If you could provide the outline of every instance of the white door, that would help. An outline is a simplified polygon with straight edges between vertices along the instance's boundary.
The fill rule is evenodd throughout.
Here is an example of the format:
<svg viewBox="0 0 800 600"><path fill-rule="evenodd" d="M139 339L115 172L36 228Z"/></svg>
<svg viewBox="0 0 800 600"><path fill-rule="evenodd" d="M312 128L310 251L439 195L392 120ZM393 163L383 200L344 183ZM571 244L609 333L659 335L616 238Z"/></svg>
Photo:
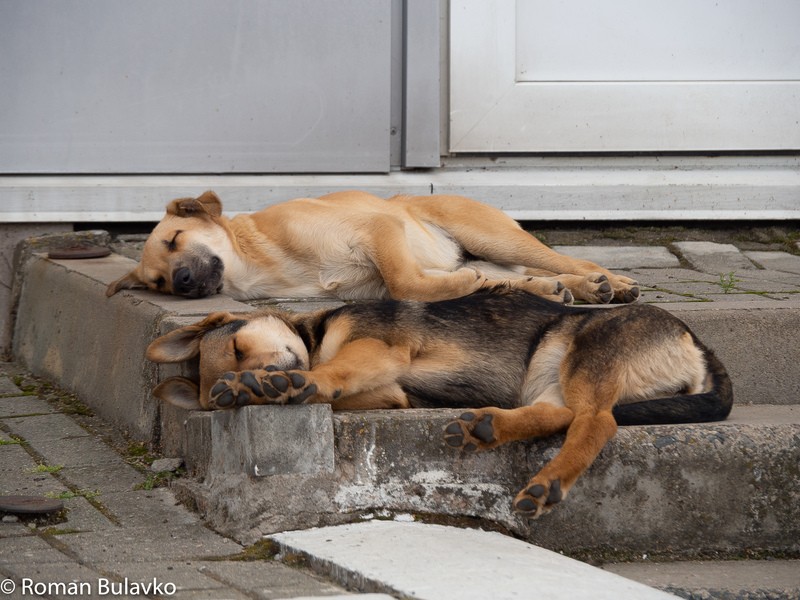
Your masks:
<svg viewBox="0 0 800 600"><path fill-rule="evenodd" d="M786 0L451 0L450 33L451 46L450 147L451 152L517 152L740 151L800 149L800 1Z"/></svg>

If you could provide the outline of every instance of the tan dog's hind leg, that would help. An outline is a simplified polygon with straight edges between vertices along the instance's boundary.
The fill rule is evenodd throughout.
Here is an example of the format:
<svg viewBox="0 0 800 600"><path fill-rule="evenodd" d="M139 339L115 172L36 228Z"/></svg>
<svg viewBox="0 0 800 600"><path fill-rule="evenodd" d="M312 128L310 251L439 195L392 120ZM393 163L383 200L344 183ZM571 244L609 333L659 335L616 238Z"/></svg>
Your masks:
<svg viewBox="0 0 800 600"><path fill-rule="evenodd" d="M516 265L545 271L541 275L554 275L560 279L563 275L574 275L585 276L597 273L605 275L613 290L613 298L620 302L633 302L639 297L639 291L636 281L627 277L616 275L592 262L559 254L519 227L518 223L498 209L458 196L432 196L413 208L425 219L434 223L452 235L468 252L485 260L507 266ZM571 290L577 299L593 302L599 301L594 293L582 298L582 288ZM532 270L531 275L539 274ZM571 286L562 280L565 285Z"/></svg>
<svg viewBox="0 0 800 600"><path fill-rule="evenodd" d="M392 298L401 300L438 301L461 297L476 291L487 284L487 278L473 268L463 268L449 272L432 272L421 269L410 249L402 222L392 217L378 216L372 220L369 244L371 256L379 270Z"/></svg>
<svg viewBox="0 0 800 600"><path fill-rule="evenodd" d="M230 408L251 404L291 404L329 402L337 408L348 407L348 398L360 408L372 408L365 405L364 394L376 389L374 408L385 407L390 404L396 407L404 400L395 394L384 394L410 365L410 350L403 346L389 346L383 341L371 338L363 338L344 344L332 358L308 371L257 370L225 373L211 388L209 402L210 408Z"/></svg>

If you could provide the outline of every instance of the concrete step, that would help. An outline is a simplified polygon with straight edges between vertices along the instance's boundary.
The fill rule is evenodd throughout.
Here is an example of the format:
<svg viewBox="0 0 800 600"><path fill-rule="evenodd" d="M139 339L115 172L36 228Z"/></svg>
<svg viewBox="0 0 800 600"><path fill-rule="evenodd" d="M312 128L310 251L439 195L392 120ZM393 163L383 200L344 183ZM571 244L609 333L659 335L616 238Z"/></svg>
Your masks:
<svg viewBox="0 0 800 600"><path fill-rule="evenodd" d="M645 553L662 557L717 555L738 557L748 548L783 554L800 552L800 477L800 406L736 406L730 421L710 424L622 427L568 496L553 512L533 522L511 512L511 499L560 448L563 436L510 444L485 453L460 454L441 441L446 423L461 411L440 410L368 411L333 414L326 405L285 407L246 407L238 411L194 413L187 419L186 438L189 467L199 478L179 482L184 493L204 508L212 525L242 540L255 539L265 533L308 526L310 514L314 525L336 523L377 513L409 513L420 519L492 526L546 548L592 557L625 559Z"/></svg>
<svg viewBox="0 0 800 600"><path fill-rule="evenodd" d="M169 455L186 456L198 478L182 480L181 492L198 505L213 525L245 542L280 530L349 521L378 510L489 524L546 547L570 552L595 550L615 556L646 552L691 556L704 550L734 556L749 547L774 552L800 552L800 476L800 427L796 414L800 388L795 349L800 320L797 301L758 301L673 303L666 307L686 320L716 351L731 372L738 404L731 421L708 425L623 428L559 508L534 523L510 513L510 499L559 448L561 438L514 444L475 456L459 455L441 442L441 431L455 411L410 411L331 414L327 406L249 407L235 412L192 414L154 402L149 392L162 377L192 370L192 366L157 366L144 360L145 347L157 336L215 310L250 311L254 308L221 296L191 301L136 290L105 298L105 285L128 271L135 263L119 256L81 261L54 261L34 254L23 266L14 343L15 356L35 372L78 394L102 417L139 438L153 442ZM292 303L300 311L309 303ZM762 402L761 408L741 405Z"/></svg>

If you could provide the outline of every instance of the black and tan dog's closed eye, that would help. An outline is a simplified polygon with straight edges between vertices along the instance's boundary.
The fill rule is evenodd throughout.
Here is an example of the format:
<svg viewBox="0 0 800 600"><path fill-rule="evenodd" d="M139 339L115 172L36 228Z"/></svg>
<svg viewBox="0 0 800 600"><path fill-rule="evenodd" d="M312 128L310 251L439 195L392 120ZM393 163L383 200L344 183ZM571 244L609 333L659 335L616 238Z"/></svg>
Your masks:
<svg viewBox="0 0 800 600"><path fill-rule="evenodd" d="M464 408L464 412L444 429L444 443L465 452L483 451L513 441L567 432L563 448L519 493L513 503L517 511L535 518L562 500L621 425L723 420L732 405L732 385L722 364L679 319L652 305L631 305L608 309L563 306L506 285L458 299L431 303L387 301L346 305L336 309L307 314L292 314L273 310L242 316L216 312L197 324L181 328L152 342L147 357L157 362L178 362L200 355L200 385L185 378L171 378L156 386L154 396L187 408L218 409L253 404L330 403L334 410L390 408Z"/></svg>

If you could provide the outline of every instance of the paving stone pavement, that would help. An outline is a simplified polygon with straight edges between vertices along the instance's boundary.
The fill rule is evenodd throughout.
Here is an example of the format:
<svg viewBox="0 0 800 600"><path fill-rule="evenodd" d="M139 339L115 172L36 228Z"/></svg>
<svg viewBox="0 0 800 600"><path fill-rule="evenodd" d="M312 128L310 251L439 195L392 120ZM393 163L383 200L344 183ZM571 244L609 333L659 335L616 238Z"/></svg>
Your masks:
<svg viewBox="0 0 800 600"><path fill-rule="evenodd" d="M574 257L588 259L622 274L634 277L641 285L642 301L658 303L687 302L774 300L779 301L800 300L800 256L780 251L740 251L735 245L710 242L674 242L671 248L660 246L553 246L556 250Z"/></svg>
<svg viewBox="0 0 800 600"><path fill-rule="evenodd" d="M148 489L148 475L137 470L98 436L42 398L25 394L10 377L16 365L0 362L0 495L43 496L62 499L66 510L50 519L33 519L0 512L0 598L33 598L158 597L182 599L267 599L345 595L344 589L307 571L266 557L255 561L242 560L243 546L208 529L196 514L180 504L168 488Z"/></svg>

